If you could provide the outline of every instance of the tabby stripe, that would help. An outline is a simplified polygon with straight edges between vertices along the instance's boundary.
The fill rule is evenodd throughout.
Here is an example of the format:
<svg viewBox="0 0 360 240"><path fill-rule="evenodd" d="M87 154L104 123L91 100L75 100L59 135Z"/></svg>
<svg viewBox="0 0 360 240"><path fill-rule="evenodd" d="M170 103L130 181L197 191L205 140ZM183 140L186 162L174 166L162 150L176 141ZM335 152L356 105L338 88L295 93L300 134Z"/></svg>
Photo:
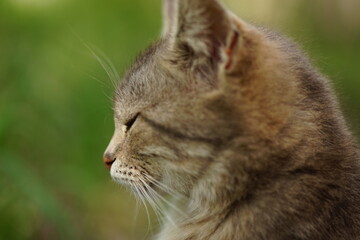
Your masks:
<svg viewBox="0 0 360 240"><path fill-rule="evenodd" d="M144 121L152 127L166 134L171 137L180 139L185 140L200 142L211 144L216 144L219 142L217 140L202 137L194 136L189 136L179 132L178 131L168 127L163 126L159 124L154 121L149 119L143 115L139 115Z"/></svg>

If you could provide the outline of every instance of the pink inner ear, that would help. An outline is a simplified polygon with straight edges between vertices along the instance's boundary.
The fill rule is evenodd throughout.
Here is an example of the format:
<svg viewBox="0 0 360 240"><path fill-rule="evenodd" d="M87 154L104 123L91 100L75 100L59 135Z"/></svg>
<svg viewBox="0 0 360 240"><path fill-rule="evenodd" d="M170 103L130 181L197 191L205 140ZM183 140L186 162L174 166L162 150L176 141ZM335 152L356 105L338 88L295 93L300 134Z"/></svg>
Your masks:
<svg viewBox="0 0 360 240"><path fill-rule="evenodd" d="M236 31L234 31L234 35L232 37L229 45L227 49L225 50L227 57L228 60L225 66L225 69L228 70L231 68L233 61L233 57L234 49L237 44L239 37L239 33Z"/></svg>

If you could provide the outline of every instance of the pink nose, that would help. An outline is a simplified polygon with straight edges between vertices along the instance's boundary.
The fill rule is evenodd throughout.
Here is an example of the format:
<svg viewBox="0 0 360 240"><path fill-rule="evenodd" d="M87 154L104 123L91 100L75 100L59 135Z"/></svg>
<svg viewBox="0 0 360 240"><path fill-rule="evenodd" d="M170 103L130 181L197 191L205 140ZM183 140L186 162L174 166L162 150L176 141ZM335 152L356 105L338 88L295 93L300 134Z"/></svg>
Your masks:
<svg viewBox="0 0 360 240"><path fill-rule="evenodd" d="M110 169L113 163L113 162L117 159L113 157L109 154L107 152L105 155L104 153L104 158L103 160L107 168Z"/></svg>

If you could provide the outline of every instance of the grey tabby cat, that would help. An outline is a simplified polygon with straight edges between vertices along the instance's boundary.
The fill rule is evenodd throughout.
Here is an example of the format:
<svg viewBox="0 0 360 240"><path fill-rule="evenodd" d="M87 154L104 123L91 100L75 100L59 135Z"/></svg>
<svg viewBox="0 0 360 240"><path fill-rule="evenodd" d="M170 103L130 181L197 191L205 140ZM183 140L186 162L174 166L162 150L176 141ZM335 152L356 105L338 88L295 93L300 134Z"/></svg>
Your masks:
<svg viewBox="0 0 360 240"><path fill-rule="evenodd" d="M165 201L163 195L168 192L181 196L181 201L172 201L161 231L155 239L162 240L350 240L360 239L360 156L352 136L338 107L337 101L326 79L312 67L308 60L292 42L265 29L255 27L243 21L227 10L217 0L164 0L164 28L162 38L139 56L116 90L114 103L115 133L105 153L104 160L115 181L128 186L156 207L155 197Z"/></svg>

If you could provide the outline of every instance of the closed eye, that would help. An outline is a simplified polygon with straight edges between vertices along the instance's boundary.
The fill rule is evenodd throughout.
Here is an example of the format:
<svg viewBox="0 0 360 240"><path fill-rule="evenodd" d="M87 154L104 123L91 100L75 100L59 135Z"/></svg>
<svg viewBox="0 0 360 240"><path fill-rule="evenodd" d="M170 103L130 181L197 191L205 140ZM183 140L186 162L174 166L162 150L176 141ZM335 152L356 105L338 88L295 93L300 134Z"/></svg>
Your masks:
<svg viewBox="0 0 360 240"><path fill-rule="evenodd" d="M139 115L139 113L136 114L136 115L125 123L126 128L126 132L129 131L135 122L137 118Z"/></svg>

